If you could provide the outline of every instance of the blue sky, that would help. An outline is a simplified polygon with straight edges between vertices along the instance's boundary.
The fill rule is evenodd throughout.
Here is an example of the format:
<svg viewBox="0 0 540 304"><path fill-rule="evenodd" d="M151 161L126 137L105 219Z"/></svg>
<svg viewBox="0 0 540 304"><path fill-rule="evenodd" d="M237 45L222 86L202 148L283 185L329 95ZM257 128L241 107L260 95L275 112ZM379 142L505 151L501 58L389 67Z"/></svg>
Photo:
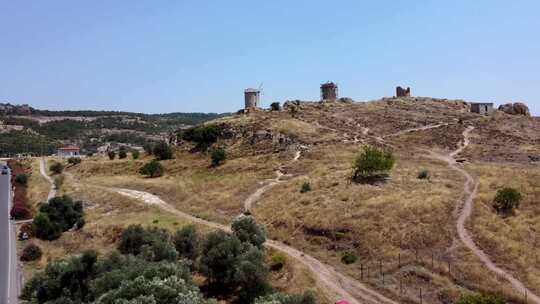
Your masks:
<svg viewBox="0 0 540 304"><path fill-rule="evenodd" d="M340 95L360 100L367 100L393 95L395 85L411 86L413 95L495 102L525 101L536 115L540 113L540 1L460 1L222 1L104 1L41 0L25 1L0 0L0 102L25 103L44 109L93 109L122 110L151 113L200 111L205 112L235 111L243 107L243 88L263 85L263 105L290 99L314 100L319 98L319 83L329 80L339 83Z"/></svg>

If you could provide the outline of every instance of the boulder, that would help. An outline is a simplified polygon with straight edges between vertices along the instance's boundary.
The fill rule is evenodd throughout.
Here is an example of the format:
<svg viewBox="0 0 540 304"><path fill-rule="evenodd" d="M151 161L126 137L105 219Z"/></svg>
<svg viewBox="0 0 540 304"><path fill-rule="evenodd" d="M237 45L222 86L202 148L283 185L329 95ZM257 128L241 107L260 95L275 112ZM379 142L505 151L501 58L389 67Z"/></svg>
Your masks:
<svg viewBox="0 0 540 304"><path fill-rule="evenodd" d="M530 113L529 108L523 103L518 102L516 103L509 103L499 106L498 110L499 110L511 115L516 115L531 116Z"/></svg>

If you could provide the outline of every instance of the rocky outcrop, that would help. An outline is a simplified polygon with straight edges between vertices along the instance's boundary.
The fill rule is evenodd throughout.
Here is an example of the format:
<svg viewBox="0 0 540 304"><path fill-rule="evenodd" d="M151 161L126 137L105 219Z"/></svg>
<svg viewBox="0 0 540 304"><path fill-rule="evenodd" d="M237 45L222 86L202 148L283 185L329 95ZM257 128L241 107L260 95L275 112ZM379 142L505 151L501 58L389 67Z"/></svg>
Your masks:
<svg viewBox="0 0 540 304"><path fill-rule="evenodd" d="M507 113L507 114L516 115L531 116L530 113L529 108L523 103L518 102L516 103L509 103L499 106L498 110Z"/></svg>

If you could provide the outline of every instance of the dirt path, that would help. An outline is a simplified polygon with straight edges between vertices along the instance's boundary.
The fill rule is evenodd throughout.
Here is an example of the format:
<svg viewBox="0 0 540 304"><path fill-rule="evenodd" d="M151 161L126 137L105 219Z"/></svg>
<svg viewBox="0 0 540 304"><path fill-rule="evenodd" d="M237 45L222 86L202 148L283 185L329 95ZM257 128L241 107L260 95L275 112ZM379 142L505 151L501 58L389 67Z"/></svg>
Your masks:
<svg viewBox="0 0 540 304"><path fill-rule="evenodd" d="M253 204L260 200L261 196L267 191L274 186L285 181L281 178L286 177L290 177L291 175L285 173L282 165L275 172L276 178L265 182L263 182L263 186L259 188L247 198L244 202L244 212L250 212ZM296 162L301 156L301 151L296 151L294 157L291 162L292 163Z"/></svg>
<svg viewBox="0 0 540 304"><path fill-rule="evenodd" d="M48 203L48 201L56 196L56 190L53 179L46 173L45 165L45 161L44 158L41 158L40 161L40 172L43 177L50 183L50 190L48 194L47 201Z"/></svg>
<svg viewBox="0 0 540 304"><path fill-rule="evenodd" d="M489 270L504 278L510 282L519 295L527 297L533 303L540 304L540 298L531 291L521 282L510 274L493 263L487 255L475 243L465 225L472 212L474 205L474 200L477 194L478 188L478 184L468 172L455 161L455 157L461 153L470 143L470 134L475 127L469 126L463 133L463 140L457 149L448 155L442 155L431 151L431 155L435 158L447 162L450 168L462 174L466 179L464 186L465 199L459 212L457 223L457 229L458 235L461 240L483 263Z"/></svg>
<svg viewBox="0 0 540 304"><path fill-rule="evenodd" d="M321 286L322 289L329 293L334 299L346 299L352 304L357 304L366 303L373 304L377 303L396 304L398 303L378 293L352 278L338 272L332 267L303 252L279 242L271 240L267 240L265 246L281 251L304 265L311 270L313 275ZM125 196L139 200L147 204L155 205L166 211L193 222L213 228L231 232L230 228L227 226L201 219L181 211L168 204L160 198L152 194L146 192L121 188L103 188L108 189Z"/></svg>
<svg viewBox="0 0 540 304"><path fill-rule="evenodd" d="M385 138L403 135L403 134L410 133L414 132L427 130L437 128L449 125L448 123L441 123L433 125L428 125L420 127L412 128L403 130L390 134L382 136L381 138Z"/></svg>

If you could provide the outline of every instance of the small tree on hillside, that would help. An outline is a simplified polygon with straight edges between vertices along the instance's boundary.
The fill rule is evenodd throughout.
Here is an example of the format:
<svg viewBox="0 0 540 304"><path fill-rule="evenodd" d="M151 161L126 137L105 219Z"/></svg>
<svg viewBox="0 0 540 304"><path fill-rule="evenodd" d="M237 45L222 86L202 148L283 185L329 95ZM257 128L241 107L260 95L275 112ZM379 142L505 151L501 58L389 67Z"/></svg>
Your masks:
<svg viewBox="0 0 540 304"><path fill-rule="evenodd" d="M211 157L212 163L211 161L212 166L216 167L222 164L226 159L227 158L225 149L221 147L219 147L214 149L213 149L211 153Z"/></svg>
<svg viewBox="0 0 540 304"><path fill-rule="evenodd" d="M107 153L110 160L114 160L116 156L116 153L113 151L108 151L108 153Z"/></svg>
<svg viewBox="0 0 540 304"><path fill-rule="evenodd" d="M123 159L127 157L127 151L125 147L123 146L121 147L120 147L118 155L119 159Z"/></svg>
<svg viewBox="0 0 540 304"><path fill-rule="evenodd" d="M139 151L137 150L133 150L131 153L133 159L138 159L140 155Z"/></svg>
<svg viewBox="0 0 540 304"><path fill-rule="evenodd" d="M164 170L162 165L156 160L152 160L144 165L139 171L142 175L145 175L152 178L162 176Z"/></svg>
<svg viewBox="0 0 540 304"><path fill-rule="evenodd" d="M353 166L353 170L352 179L356 181L370 178L377 177L377 175L385 174L392 169L395 162L393 155L390 151L386 151L379 149L375 147L368 146L358 155L354 161Z"/></svg>
<svg viewBox="0 0 540 304"><path fill-rule="evenodd" d="M151 155L153 154L153 145L149 143L143 145L143 148L146 154Z"/></svg>
<svg viewBox="0 0 540 304"><path fill-rule="evenodd" d="M514 209L519 207L520 202L522 198L521 194L516 190L512 188L507 187L500 190L498 190L494 200L493 206L495 210L499 213L511 213Z"/></svg>
<svg viewBox="0 0 540 304"><path fill-rule="evenodd" d="M165 160L172 159L173 157L172 148L166 142L162 141L155 145L153 149L153 153L159 161L160 160Z"/></svg>
<svg viewBox="0 0 540 304"><path fill-rule="evenodd" d="M255 220L252 216L243 216L234 220L231 227L234 234L240 241L249 243L258 248L261 249L266 239L266 234L265 230L263 226L257 224Z"/></svg>
<svg viewBox="0 0 540 304"><path fill-rule="evenodd" d="M193 225L187 225L182 228L176 231L173 241L176 249L179 255L193 261L195 261L197 257L198 249L198 238L195 226Z"/></svg>
<svg viewBox="0 0 540 304"><path fill-rule="evenodd" d="M49 168L53 173L58 174L62 173L63 169L64 169L64 165L58 162L53 162L55 163L51 164Z"/></svg>

